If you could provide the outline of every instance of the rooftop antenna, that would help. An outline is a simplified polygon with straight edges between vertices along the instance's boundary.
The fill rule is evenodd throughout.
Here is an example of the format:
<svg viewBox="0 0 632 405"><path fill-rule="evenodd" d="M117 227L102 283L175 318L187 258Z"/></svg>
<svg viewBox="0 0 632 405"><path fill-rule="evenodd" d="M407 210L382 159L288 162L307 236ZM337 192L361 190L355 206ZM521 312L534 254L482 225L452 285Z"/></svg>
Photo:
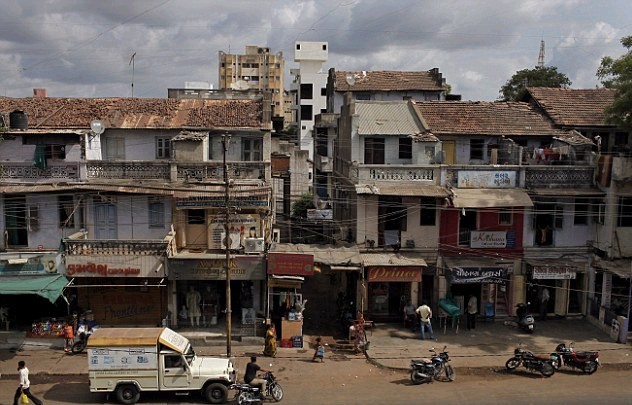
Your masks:
<svg viewBox="0 0 632 405"><path fill-rule="evenodd" d="M131 96L133 99L134 95L134 69L135 71L134 62L136 53L135 51L131 57L129 64L130 65L132 66L132 72L131 91Z"/></svg>
<svg viewBox="0 0 632 405"><path fill-rule="evenodd" d="M545 47L545 42L542 38L540 45L540 48L537 66L541 68L544 67Z"/></svg>

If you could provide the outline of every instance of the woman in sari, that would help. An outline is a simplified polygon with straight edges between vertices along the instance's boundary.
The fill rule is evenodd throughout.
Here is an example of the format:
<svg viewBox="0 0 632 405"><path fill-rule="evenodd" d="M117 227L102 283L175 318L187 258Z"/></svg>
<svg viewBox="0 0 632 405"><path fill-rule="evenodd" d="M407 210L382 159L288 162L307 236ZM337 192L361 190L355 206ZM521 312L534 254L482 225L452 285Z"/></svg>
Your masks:
<svg viewBox="0 0 632 405"><path fill-rule="evenodd" d="M272 322L268 327L265 338L265 346L263 354L269 357L275 357L277 352L276 332L275 327Z"/></svg>

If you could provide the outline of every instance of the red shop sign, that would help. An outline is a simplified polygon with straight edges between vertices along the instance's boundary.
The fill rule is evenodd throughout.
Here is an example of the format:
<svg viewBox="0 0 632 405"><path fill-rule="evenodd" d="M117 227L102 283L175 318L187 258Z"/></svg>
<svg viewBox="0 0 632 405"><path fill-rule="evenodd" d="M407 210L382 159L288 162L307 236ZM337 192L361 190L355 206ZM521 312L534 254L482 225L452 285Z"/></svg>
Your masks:
<svg viewBox="0 0 632 405"><path fill-rule="evenodd" d="M313 255L303 254L270 253L268 255L268 267L267 274L286 275L313 276Z"/></svg>
<svg viewBox="0 0 632 405"><path fill-rule="evenodd" d="M421 282L422 268L417 266L373 266L368 268L368 282Z"/></svg>

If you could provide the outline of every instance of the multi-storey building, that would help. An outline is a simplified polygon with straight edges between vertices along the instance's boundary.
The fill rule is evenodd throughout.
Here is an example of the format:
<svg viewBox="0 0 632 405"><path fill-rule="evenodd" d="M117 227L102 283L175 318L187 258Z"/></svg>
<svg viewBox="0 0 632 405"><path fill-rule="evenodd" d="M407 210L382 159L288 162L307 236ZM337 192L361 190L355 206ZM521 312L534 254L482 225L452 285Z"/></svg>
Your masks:
<svg viewBox="0 0 632 405"><path fill-rule="evenodd" d="M594 224L594 233L588 244L593 250L595 254L592 261L594 282L591 283L589 317L610 331L618 329L625 332L625 323L629 317L630 285L632 278L632 245L628 242L632 237L632 223L629 219L632 205L630 176L632 172L630 146L632 142L629 131L615 126L607 121L604 109L614 101L615 91L611 89L583 89L529 88L525 100L539 107L552 121L556 127L575 130L592 139L596 145L594 158L597 162L596 182L601 194L599 199L579 200L579 209L575 211L574 222ZM583 196L578 192L572 196L577 200ZM628 322L628 330L632 326Z"/></svg>
<svg viewBox="0 0 632 405"><path fill-rule="evenodd" d="M249 309L249 313L264 312L266 271L263 250L271 229L270 155L271 123L268 106L262 99L228 100L26 98L17 99L1 98L0 105L5 130L0 150L2 191L0 223L6 236L1 242L4 281L36 278L47 276L65 276L65 293L73 311L91 310L98 323L109 325L155 325L162 322L178 326L177 314L192 287L201 295L200 307L202 323L211 324L226 306L226 268L230 269L235 309ZM59 315L59 307L26 305L32 313L22 313L22 319ZM31 285L35 294L46 290L50 301L57 301L61 292L48 287ZM15 312L21 298L5 303Z"/></svg>
<svg viewBox="0 0 632 405"><path fill-rule="evenodd" d="M530 311L539 312L538 297L545 287L551 292L547 312L554 315L585 314L589 279L591 249L587 242L591 240L594 228L592 219L586 215L587 207L603 195L594 185L594 161L591 154L592 142L577 132L556 128L537 108L525 103L485 102L417 102L417 107L432 133L441 139L444 155L441 183L450 189L451 197L441 214L440 273L447 290L462 304L471 294L478 298L481 313L485 313L485 307L498 316L512 315L514 305L520 302L531 303ZM539 150L546 145L552 153L543 153L541 160Z"/></svg>
<svg viewBox="0 0 632 405"><path fill-rule="evenodd" d="M283 127L285 117L284 82L284 75L285 63L282 52L271 53L270 48L248 45L245 49L245 54L235 54L219 51L219 64L218 85L219 89L226 90L230 89L239 90L255 89L261 91L269 91L271 95L271 107L272 119L280 122Z"/></svg>

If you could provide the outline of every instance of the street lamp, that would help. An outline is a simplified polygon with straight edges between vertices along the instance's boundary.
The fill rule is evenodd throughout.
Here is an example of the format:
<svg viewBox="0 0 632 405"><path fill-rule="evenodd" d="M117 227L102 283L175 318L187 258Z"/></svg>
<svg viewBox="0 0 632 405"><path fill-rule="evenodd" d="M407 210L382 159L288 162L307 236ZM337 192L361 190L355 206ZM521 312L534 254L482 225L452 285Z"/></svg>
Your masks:
<svg viewBox="0 0 632 405"><path fill-rule="evenodd" d="M227 357L231 357L231 336L232 318L231 301L231 289L230 285L231 281L230 256L230 249L231 245L229 229L229 219L230 215L229 202L229 189L228 166L226 160L226 156L230 140L230 135L226 133L222 135L223 153L223 169L224 191L224 213L225 215L224 222L226 256L225 260L226 282L226 333L227 339L226 343L227 353Z"/></svg>

